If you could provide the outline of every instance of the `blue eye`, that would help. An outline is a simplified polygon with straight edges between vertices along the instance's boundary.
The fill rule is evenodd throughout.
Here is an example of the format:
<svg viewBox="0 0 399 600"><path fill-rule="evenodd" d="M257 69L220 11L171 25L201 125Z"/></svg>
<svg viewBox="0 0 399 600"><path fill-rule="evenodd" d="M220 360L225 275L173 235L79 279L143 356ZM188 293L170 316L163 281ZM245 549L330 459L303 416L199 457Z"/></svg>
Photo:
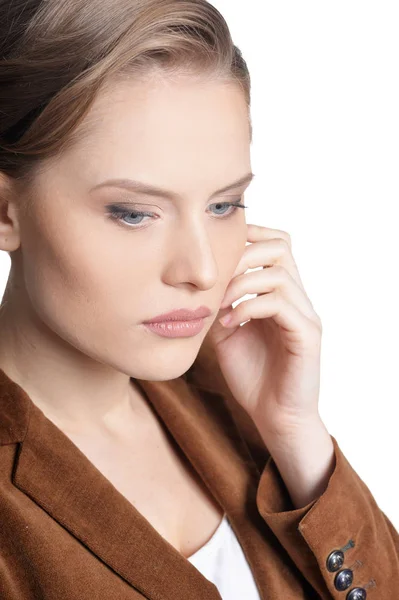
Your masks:
<svg viewBox="0 0 399 600"><path fill-rule="evenodd" d="M156 217L155 213L130 210L126 210L126 207L115 205L114 204L106 207L110 218L119 222L133 229L139 229L144 217ZM210 206L220 207L230 209L227 213L216 213L217 219L226 219L235 214L238 208L248 208L239 202L218 202ZM126 218L132 219L133 222L125 222Z"/></svg>

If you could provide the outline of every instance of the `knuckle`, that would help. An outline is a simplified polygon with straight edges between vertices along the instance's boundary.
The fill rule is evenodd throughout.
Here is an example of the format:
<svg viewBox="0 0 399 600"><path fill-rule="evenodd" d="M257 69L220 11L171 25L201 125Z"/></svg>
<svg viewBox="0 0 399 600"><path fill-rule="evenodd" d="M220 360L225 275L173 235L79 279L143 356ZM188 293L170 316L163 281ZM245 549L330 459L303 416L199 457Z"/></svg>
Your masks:
<svg viewBox="0 0 399 600"><path fill-rule="evenodd" d="M319 315L317 314L315 314L315 320L314 320L316 328L319 333L322 333L323 327L321 319Z"/></svg>
<svg viewBox="0 0 399 600"><path fill-rule="evenodd" d="M289 233L285 231L281 231L281 235L283 240L287 243L287 244L291 249L292 243L292 239Z"/></svg>
<svg viewBox="0 0 399 600"><path fill-rule="evenodd" d="M286 251L291 251L292 246L291 245L291 239L288 233L282 232L282 233L281 237L277 238L279 242L277 242L281 247L283 251L288 252Z"/></svg>
<svg viewBox="0 0 399 600"><path fill-rule="evenodd" d="M275 264L274 266L273 264L273 269L281 279L285 279L288 275L288 274L287 270L283 266L279 264Z"/></svg>

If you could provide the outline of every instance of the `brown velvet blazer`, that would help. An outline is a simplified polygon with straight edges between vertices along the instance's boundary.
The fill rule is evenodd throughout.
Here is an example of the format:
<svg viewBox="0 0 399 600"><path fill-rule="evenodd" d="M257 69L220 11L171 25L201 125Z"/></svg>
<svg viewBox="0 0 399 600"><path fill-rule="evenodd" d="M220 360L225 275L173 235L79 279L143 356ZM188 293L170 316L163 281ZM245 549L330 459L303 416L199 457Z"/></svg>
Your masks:
<svg viewBox="0 0 399 600"><path fill-rule="evenodd" d="M136 380L173 437L226 513L242 547L255 579L262 600L343 599L393 600L399 597L399 535L370 492L343 454L333 436L336 464L326 490L318 499L303 508L295 509L282 479L253 422L226 389L214 363L211 378L200 370L169 381L155 382ZM31 400L25 391L0 370L0 600L221 600L217 588L168 542L151 525L74 444ZM347 581L354 579L345 590L338 590L335 581ZM355 588L362 588L365 592L348 594ZM333 570L327 568L328 556Z"/></svg>

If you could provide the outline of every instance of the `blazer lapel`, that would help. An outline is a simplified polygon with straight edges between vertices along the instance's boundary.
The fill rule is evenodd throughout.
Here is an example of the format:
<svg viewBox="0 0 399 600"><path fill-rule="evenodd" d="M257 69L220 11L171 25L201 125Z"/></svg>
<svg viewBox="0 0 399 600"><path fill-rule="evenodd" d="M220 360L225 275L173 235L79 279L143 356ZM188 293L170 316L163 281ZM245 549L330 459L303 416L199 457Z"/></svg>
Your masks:
<svg viewBox="0 0 399 600"><path fill-rule="evenodd" d="M213 391L202 390L200 394L196 389L187 384L183 377L166 382L153 382L135 379L146 394L148 399L192 465L225 512L241 546L250 567L261 598L273 588L272 583L275 568L273 555L276 544L274 536L258 511L256 499L261 471L267 459L270 455L267 448L260 444L260 436L254 424L231 394L216 368L214 372L217 377ZM251 436L251 442L247 444L240 432L242 423L246 434ZM259 460L258 464L253 458L252 453ZM240 431L236 425L240 423Z"/></svg>
<svg viewBox="0 0 399 600"><path fill-rule="evenodd" d="M3 416L3 429L0 428L0 443L21 442L14 470L13 483L33 500L118 574L150 600L221 600L220 595L215 585L207 579L161 535L111 483L64 433L50 421L21 388L0 370L0 412ZM190 388L183 377L169 381L159 382L135 380L211 492L227 514L252 568L257 584L261 585L261 568L256 561L256 551L262 541L260 529L265 526L261 516L247 511L248 502L255 503L259 473L225 408L222 399L214 395L207 405L202 396Z"/></svg>

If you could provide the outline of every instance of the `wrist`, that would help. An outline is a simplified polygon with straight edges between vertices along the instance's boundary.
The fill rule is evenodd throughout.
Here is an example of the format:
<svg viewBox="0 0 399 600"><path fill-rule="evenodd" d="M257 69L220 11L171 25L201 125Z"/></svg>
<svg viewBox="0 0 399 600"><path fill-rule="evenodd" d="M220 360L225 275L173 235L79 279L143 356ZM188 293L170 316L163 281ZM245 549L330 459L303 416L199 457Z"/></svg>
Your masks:
<svg viewBox="0 0 399 600"><path fill-rule="evenodd" d="M284 481L295 508L300 508L308 504L322 495L335 468L335 458L333 442L327 428L318 416L300 423L296 423L277 430L264 430L261 425L259 431L281 476Z"/></svg>
<svg viewBox="0 0 399 600"><path fill-rule="evenodd" d="M275 444L279 445L283 442L285 443L302 438L315 430L326 429L325 425L321 418L319 412L300 418L296 416L294 418L290 415L279 416L279 418L272 421L261 416L253 417L253 421L257 428L267 447L272 446Z"/></svg>

